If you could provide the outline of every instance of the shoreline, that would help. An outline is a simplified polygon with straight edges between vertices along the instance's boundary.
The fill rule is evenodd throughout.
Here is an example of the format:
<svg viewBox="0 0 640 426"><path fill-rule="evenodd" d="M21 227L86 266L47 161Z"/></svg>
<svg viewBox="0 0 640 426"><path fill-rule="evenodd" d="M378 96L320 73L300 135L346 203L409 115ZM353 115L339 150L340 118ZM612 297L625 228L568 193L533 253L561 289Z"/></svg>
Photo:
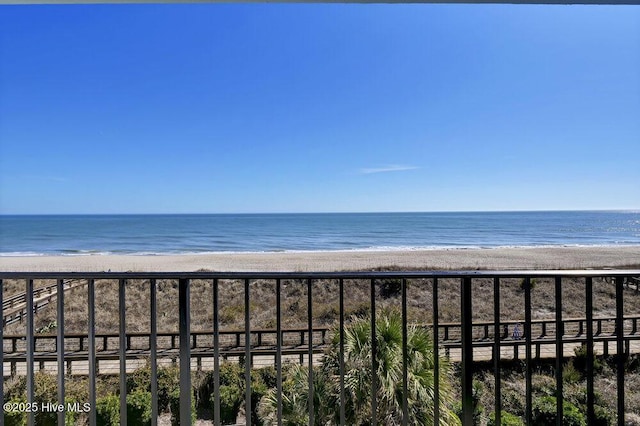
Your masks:
<svg viewBox="0 0 640 426"><path fill-rule="evenodd" d="M364 270L383 267L391 267L403 269L445 270L468 269L552 269L619 268L640 267L640 246L584 246L580 247L455 248L418 250L290 252L234 253L159 255L78 255L6 256L0 257L0 272L97 272L101 271L124 272L190 272L202 269L221 272L328 272Z"/></svg>

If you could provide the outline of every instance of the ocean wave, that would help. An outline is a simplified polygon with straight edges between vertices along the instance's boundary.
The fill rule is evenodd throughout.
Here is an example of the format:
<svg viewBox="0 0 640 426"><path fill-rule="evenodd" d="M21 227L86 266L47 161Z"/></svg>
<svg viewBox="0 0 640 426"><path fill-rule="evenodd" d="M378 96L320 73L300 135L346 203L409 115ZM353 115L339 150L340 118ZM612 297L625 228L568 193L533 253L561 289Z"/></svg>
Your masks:
<svg viewBox="0 0 640 426"><path fill-rule="evenodd" d="M298 249L266 250L240 250L206 251L175 250L165 251L132 251L128 252L122 251L80 250L68 250L53 252L0 252L0 257L27 257L50 256L62 256L67 257L125 255L130 256L164 256L183 255L196 256L219 255L266 254L295 254L318 253L352 253L383 252L444 251L510 249L533 249L556 248L605 248L628 247L640 247L640 244L632 243L597 244L555 244L523 245L445 245L415 246L376 246L341 249L310 249L306 250Z"/></svg>
<svg viewBox="0 0 640 426"><path fill-rule="evenodd" d="M28 251L30 252L0 252L0 257L25 257L40 256L44 256L48 254L46 253L34 252Z"/></svg>

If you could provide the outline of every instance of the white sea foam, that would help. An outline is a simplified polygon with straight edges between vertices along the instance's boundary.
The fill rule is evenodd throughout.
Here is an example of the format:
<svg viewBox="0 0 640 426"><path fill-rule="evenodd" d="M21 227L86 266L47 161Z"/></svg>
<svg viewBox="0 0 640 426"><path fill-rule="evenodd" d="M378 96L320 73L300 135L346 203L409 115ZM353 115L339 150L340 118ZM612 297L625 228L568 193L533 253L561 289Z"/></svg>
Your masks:
<svg viewBox="0 0 640 426"><path fill-rule="evenodd" d="M24 257L43 256L47 253L30 252L0 252L0 257Z"/></svg>
<svg viewBox="0 0 640 426"><path fill-rule="evenodd" d="M627 247L636 247L640 245L631 243L622 243L620 244L565 244L523 245L477 246L376 246L359 248L343 249L308 250L249 251L179 251L179 250L160 252L145 251L141 252L86 251L80 251L73 253L61 253L49 252L45 253L31 252L0 252L0 257L25 257L54 256L75 257L121 255L130 256L161 256L184 255L193 256L224 255L229 256L234 255L257 254L295 254L318 253L346 253L389 252L438 251L492 250L497 249L533 249L556 248L604 248Z"/></svg>

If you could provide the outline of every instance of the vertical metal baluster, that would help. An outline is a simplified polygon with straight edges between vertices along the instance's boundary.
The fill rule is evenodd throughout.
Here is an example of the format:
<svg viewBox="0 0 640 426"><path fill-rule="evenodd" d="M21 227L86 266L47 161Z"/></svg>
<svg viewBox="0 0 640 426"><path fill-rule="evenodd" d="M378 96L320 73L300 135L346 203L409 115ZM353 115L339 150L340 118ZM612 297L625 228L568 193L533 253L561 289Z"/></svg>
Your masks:
<svg viewBox="0 0 640 426"><path fill-rule="evenodd" d="M277 412L278 426L282 426L282 347L283 343L282 340L281 317L281 280L277 278L276 283L276 334L277 332L276 341L277 348L276 357L277 383Z"/></svg>
<svg viewBox="0 0 640 426"><path fill-rule="evenodd" d="M494 365L495 401L495 425L501 425L501 406L502 408L501 399L501 352L500 337L501 333L500 326L500 279L497 277L494 278Z"/></svg>
<svg viewBox="0 0 640 426"><path fill-rule="evenodd" d="M372 350L371 381L371 412L372 420L371 425L376 426L377 422L377 396L378 384L377 373L378 369L377 354L376 318L375 287L375 279L370 279L370 286L371 310L371 339L372 341L371 346Z"/></svg>
<svg viewBox="0 0 640 426"><path fill-rule="evenodd" d="M190 283L189 279L179 279L179 333L180 347L179 351L180 365L179 369L180 383L180 425L191 425L191 379L190 375L191 371L191 356L190 321Z"/></svg>
<svg viewBox="0 0 640 426"><path fill-rule="evenodd" d="M156 279L150 279L150 324L151 332L149 346L150 344L151 382L150 387L152 399L151 404L151 425L156 426L158 418L158 397L157 368L157 293L156 295L157 285Z"/></svg>
<svg viewBox="0 0 640 426"><path fill-rule="evenodd" d="M35 349L34 340L34 306L33 299L34 293L33 289L34 283L32 279L27 279L26 295L27 331L26 329L27 351L27 401L30 405L35 402L34 397L35 388L34 377L34 353ZM28 425L33 426L35 420L33 411L30 411L27 417Z"/></svg>
<svg viewBox="0 0 640 426"><path fill-rule="evenodd" d="M220 408L220 378L219 345L219 318L218 314L219 308L219 283L218 279L213 279L213 320L214 336L213 338L214 356L214 424L217 426L221 425Z"/></svg>
<svg viewBox="0 0 640 426"><path fill-rule="evenodd" d="M408 406L408 347L407 302L407 282L406 278L403 278L401 284L402 286L401 291L402 327L402 355L403 363L402 367L403 371L403 391L402 402L403 416L402 425L407 426L409 421Z"/></svg>
<svg viewBox="0 0 640 426"><path fill-rule="evenodd" d="M339 281L339 312L340 320L339 343L340 348L339 355L340 383L340 422L341 426L346 426L346 403L345 399L346 397L344 384L345 374L344 351L344 338L345 340L344 331L345 322L344 313L344 281L341 277Z"/></svg>
<svg viewBox="0 0 640 426"><path fill-rule="evenodd" d="M63 279L58 279L56 288L57 292L57 317L56 321L57 331L56 349L57 363L57 368L58 404L65 405L65 381L64 358L65 351L64 346L64 283ZM61 410L58 414L58 424L64 425L65 421L65 410Z"/></svg>
<svg viewBox="0 0 640 426"><path fill-rule="evenodd" d="M119 283L119 351L120 373L120 423L122 426L126 426L127 422L126 403L126 346L127 342L126 335L126 294L125 292L126 280L120 278Z"/></svg>
<svg viewBox="0 0 640 426"><path fill-rule="evenodd" d="M462 403L463 413L462 424L465 426L473 426L473 395L472 391L473 369L472 321L472 290L471 286L472 282L471 277L465 277L461 279L461 292L462 298L461 309L462 331L461 329L462 339Z"/></svg>
<svg viewBox="0 0 640 426"><path fill-rule="evenodd" d="M617 407L618 425L623 426L624 424L625 403L624 376L625 357L624 348L624 317L623 294L623 277L619 275L616 279L616 340L617 348L616 361L617 377Z"/></svg>
<svg viewBox="0 0 640 426"><path fill-rule="evenodd" d="M532 341L531 331L532 333L531 319L531 282L530 277L525 277L525 321L524 330L525 334L526 362L526 371L525 375L526 389L526 402L525 423L528 425L532 423L532 359L531 355Z"/></svg>
<svg viewBox="0 0 640 426"><path fill-rule="evenodd" d="M438 278L433 278L433 298L432 302L433 308L433 339L434 373L434 425L439 425L440 419L440 376L439 353L439 307L438 284L439 286Z"/></svg>
<svg viewBox="0 0 640 426"><path fill-rule="evenodd" d="M244 280L245 292L245 389L246 387L245 401L246 425L249 426L252 424L251 414L252 410L251 397L252 393L251 388L251 359L250 310L249 278Z"/></svg>
<svg viewBox="0 0 640 426"><path fill-rule="evenodd" d="M563 336L562 305L562 277L555 277L555 301L556 319L555 323L556 329L556 399L556 426L562 426L563 412L563 369L562 369L564 349L563 344Z"/></svg>
<svg viewBox="0 0 640 426"><path fill-rule="evenodd" d="M592 426L595 424L595 417L594 406L595 402L594 389L594 343L593 320L593 283L591 277L586 277L585 295L586 303L587 351L586 369L587 389L587 425Z"/></svg>
<svg viewBox="0 0 640 426"><path fill-rule="evenodd" d="M97 377L96 364L95 337L95 283L94 279L89 279L87 283L88 310L88 346L89 368L89 401L91 409L89 413L89 422L90 426L95 426L97 421L96 414L96 375Z"/></svg>
<svg viewBox="0 0 640 426"><path fill-rule="evenodd" d="M312 295L312 280L307 278L307 294L308 316L308 380L309 392L308 400L309 420L309 424L313 425L315 423L314 414L314 399L315 395L314 388L313 354L313 318Z"/></svg>

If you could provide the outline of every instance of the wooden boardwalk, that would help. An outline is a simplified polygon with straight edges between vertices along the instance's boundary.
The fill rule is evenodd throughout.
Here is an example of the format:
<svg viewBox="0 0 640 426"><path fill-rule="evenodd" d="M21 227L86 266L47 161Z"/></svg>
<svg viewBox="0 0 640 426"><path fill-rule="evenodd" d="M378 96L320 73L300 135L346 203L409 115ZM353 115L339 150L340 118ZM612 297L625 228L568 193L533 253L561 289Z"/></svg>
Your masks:
<svg viewBox="0 0 640 426"><path fill-rule="evenodd" d="M308 363L309 346L311 342L315 365L320 362L333 337L331 327L313 328L311 339L307 328L282 330L282 348L283 362ZM65 336L64 351L66 374L88 375L88 353L89 337L84 334L69 334ZM277 352L277 330L257 329L250 332L251 362L256 367L274 365ZM119 335L115 333L95 335L95 349L98 374L119 374ZM23 335L4 335L3 340L3 377L26 374L26 341ZM556 354L556 339L555 320L536 320L531 323L532 337L531 358L554 358ZM213 369L214 360L213 333L209 331L191 332L191 361L193 370L206 370ZM151 337L149 333L127 333L125 351L127 371L133 371L147 363L151 353ZM526 346L524 336L512 334L518 321L500 323L500 359L526 359ZM615 355L616 348L615 318L593 318L594 347L598 355ZM473 361L487 361L493 359L494 333L495 326L493 322L473 323ZM56 334L38 334L34 336L35 349L34 358L38 368L52 372L57 372ZM219 333L219 354L224 359L237 363L245 357L245 330L226 330ZM574 356L574 349L587 342L586 319L582 318L564 319L562 330L563 352L565 357ZM449 357L454 362L461 361L460 323L440 323L438 337L441 354ZM177 364L179 356L179 334L175 332L157 332L157 358L160 365ZM625 353L640 353L640 316L625 317L623 331Z"/></svg>
<svg viewBox="0 0 640 426"><path fill-rule="evenodd" d="M20 293L3 300L2 306L3 318L3 325L5 326L14 323L23 321L26 317L27 310L26 293ZM34 289L33 294L33 298L34 314L46 307L51 301L56 299L57 295L57 283L45 286ZM86 281L77 279L69 279L63 281L63 291L65 292L76 287L82 286L86 286Z"/></svg>

